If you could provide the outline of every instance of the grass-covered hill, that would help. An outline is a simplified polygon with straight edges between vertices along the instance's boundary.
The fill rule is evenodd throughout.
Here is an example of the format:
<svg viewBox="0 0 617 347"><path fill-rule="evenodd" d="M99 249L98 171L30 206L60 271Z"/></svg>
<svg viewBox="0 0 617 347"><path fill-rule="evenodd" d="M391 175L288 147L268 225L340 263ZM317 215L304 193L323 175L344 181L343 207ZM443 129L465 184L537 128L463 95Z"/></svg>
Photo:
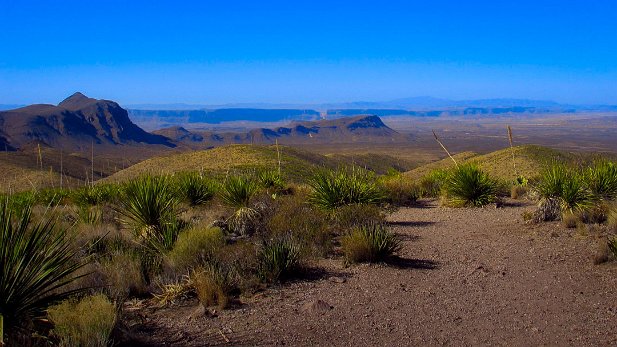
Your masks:
<svg viewBox="0 0 617 347"><path fill-rule="evenodd" d="M558 161L565 162L574 160L575 156L568 153L536 145L523 145L512 148L507 148L486 154L480 155L473 152L465 152L454 155L458 163L471 162L476 164L482 169L487 172L492 176L499 179L510 181L516 179L517 175L521 175L528 178L537 178L544 167L554 161ZM455 164L447 157L443 159L414 169L403 174L407 177L416 179L421 177L436 169L446 169L451 167ZM513 159L516 166L516 171L514 170Z"/></svg>
<svg viewBox="0 0 617 347"><path fill-rule="evenodd" d="M223 175L229 172L249 171L254 170L278 170L278 159L277 146L245 145L228 145L207 150L195 151L148 159L116 173L104 180L113 182L124 181L148 173L156 175L170 174L189 171L202 171L212 175ZM334 168L354 164L351 159L345 158L325 156L296 148L284 146L278 146L280 152L281 168L284 175L291 179L301 179L313 170L320 167ZM387 165L379 165L376 170L379 174L391 167ZM383 158L387 163L391 162L390 158Z"/></svg>

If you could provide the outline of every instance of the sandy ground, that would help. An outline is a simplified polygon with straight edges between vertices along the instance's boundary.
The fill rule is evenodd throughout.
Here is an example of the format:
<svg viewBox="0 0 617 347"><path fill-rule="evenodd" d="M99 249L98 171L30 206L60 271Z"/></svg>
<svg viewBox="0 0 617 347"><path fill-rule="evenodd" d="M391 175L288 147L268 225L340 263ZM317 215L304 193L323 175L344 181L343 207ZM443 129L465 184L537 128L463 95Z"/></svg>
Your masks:
<svg viewBox="0 0 617 347"><path fill-rule="evenodd" d="M507 206L503 208L463 209L437 208L430 203L423 207L401 209L388 218L405 245L398 258L388 264L344 266L340 259L321 260L312 278L285 284L263 292L232 309L219 312L213 317L193 315L197 303L194 299L166 309L141 309L132 313L132 330L143 345L203 346L208 345L251 345L424 346L437 345L580 346L617 345L617 262L594 265L592 259L598 248L596 238L573 229L566 229L557 223L525 226L520 214L531 206Z"/></svg>

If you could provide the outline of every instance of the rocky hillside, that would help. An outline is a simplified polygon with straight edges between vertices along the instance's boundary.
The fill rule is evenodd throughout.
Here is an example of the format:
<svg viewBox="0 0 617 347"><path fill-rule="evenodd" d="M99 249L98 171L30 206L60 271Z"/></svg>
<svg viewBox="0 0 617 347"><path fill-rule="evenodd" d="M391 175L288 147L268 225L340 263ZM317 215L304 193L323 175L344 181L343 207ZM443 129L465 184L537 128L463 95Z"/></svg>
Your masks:
<svg viewBox="0 0 617 347"><path fill-rule="evenodd" d="M32 105L12 110L0 112L0 145L9 149L19 149L32 144L39 144L55 148L80 149L88 147L92 144L115 145L122 144L126 145L135 144L161 145L173 148L173 143L163 136L149 133L140 128L130 120L127 111L112 101L91 99L80 93L76 93L57 105L41 104Z"/></svg>

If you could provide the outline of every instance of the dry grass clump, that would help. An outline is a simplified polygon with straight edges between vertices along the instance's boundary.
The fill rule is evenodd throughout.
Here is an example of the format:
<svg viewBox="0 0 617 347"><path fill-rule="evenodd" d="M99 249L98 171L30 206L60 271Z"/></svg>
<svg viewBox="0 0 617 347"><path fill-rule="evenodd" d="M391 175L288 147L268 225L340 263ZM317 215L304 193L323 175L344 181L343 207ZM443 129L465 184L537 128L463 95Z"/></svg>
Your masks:
<svg viewBox="0 0 617 347"><path fill-rule="evenodd" d="M110 257L101 261L100 268L104 276L107 286L103 289L114 299L122 300L130 296L142 296L149 292L141 260L138 254L131 253L123 251L117 251L112 253Z"/></svg>
<svg viewBox="0 0 617 347"><path fill-rule="evenodd" d="M232 280L229 271L229 269L218 263L209 263L194 270L191 275L191 283L201 304L205 307L217 305L220 309L224 309L228 307L231 299L231 291L233 287Z"/></svg>
<svg viewBox="0 0 617 347"><path fill-rule="evenodd" d="M610 252L614 258L617 258L617 236L613 236L611 239L610 237L607 244Z"/></svg>
<svg viewBox="0 0 617 347"><path fill-rule="evenodd" d="M528 190L527 187L519 184L516 184L511 187L510 192L510 197L513 199L520 199L527 195Z"/></svg>
<svg viewBox="0 0 617 347"><path fill-rule="evenodd" d="M385 201L396 206L409 206L414 204L420 196L420 188L412 181L403 177L402 175L395 175L397 176L384 178L380 183L385 195Z"/></svg>
<svg viewBox="0 0 617 347"><path fill-rule="evenodd" d="M201 227L197 226L189 229L180 234L172 249L167 255L174 269L178 273L187 273L189 269L196 267L204 263L211 258L214 252L225 244L225 238L223 233L220 228L214 227Z"/></svg>
<svg viewBox="0 0 617 347"><path fill-rule="evenodd" d="M400 250L401 243L394 233L390 232L384 224L373 224L371 225L365 225L357 228L341 239L341 245L347 261L351 263L366 262L376 262L381 261L392 255Z"/></svg>
<svg viewBox="0 0 617 347"><path fill-rule="evenodd" d="M354 204L341 207L336 210L333 217L334 223L339 232L346 232L361 226L372 224L376 224L385 223L386 216L383 210L377 206L364 204Z"/></svg>
<svg viewBox="0 0 617 347"><path fill-rule="evenodd" d="M301 249L297 242L290 236L282 236L271 240L264 240L259 251L257 256L258 264L257 269L259 278L266 283L272 283L285 278L293 276L300 267L302 258L301 255Z"/></svg>
<svg viewBox="0 0 617 347"><path fill-rule="evenodd" d="M579 223L581 223L581 219L580 215L577 214L572 212L567 212L563 213L561 218L563 225L567 228L576 228Z"/></svg>
<svg viewBox="0 0 617 347"><path fill-rule="evenodd" d="M49 308L48 313L50 320L55 324L51 334L57 337L60 346L95 346L106 347L111 343L110 336L116 322L116 306L103 295L100 294L83 298L79 301L65 301L55 306Z"/></svg>

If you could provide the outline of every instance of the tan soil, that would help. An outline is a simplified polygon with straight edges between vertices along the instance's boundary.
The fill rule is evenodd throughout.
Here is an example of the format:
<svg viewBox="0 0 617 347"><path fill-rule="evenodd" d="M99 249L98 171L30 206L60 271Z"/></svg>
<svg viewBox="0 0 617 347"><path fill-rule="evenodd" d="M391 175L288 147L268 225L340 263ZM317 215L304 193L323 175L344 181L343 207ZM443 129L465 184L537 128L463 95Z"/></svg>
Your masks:
<svg viewBox="0 0 617 347"><path fill-rule="evenodd" d="M343 266L341 259L321 260L313 277L266 290L230 310L216 312L215 317L193 315L198 302L193 299L167 309L142 308L126 315L136 339L130 344L192 346L217 345L305 345L390 346L463 345L566 346L617 345L617 262L594 265L592 259L598 248L596 238L572 229L566 229L557 223L525 225L520 214L531 206L508 206L503 208L463 209L436 208L433 202L424 207L402 209L390 216L395 232L404 240L399 259L388 264Z"/></svg>

